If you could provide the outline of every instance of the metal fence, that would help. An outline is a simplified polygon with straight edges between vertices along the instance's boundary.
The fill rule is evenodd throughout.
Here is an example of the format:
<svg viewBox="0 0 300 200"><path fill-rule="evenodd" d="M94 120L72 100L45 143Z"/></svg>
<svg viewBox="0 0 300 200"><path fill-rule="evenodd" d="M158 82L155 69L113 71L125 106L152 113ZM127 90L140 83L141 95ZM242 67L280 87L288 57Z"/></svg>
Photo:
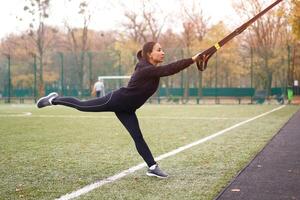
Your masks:
<svg viewBox="0 0 300 200"><path fill-rule="evenodd" d="M52 91L56 91L63 95L83 97L90 97L92 85L96 81L98 76L115 75L129 75L134 71L134 67L136 62L135 53L122 52L114 50L109 50L101 52L84 52L77 54L66 52L56 52L48 53L44 58L42 66L39 59L36 55L21 56L5 55L0 56L0 98L4 98L8 99L15 97L31 98L36 99L41 95L41 91L40 87L41 83L41 65L44 84L42 90L46 94ZM277 88L276 91L281 90L275 94L281 93L285 96L288 87L292 88L295 94L299 94L299 87L294 87L291 78L294 71L291 68L291 47L283 47L278 49L269 60L268 68L265 68L265 61L253 50L242 49L236 52L231 52L225 48L211 58L207 70L203 73L198 72L195 66L170 77L165 77L161 79L158 96L185 96L189 97L222 96L230 96L238 96L238 88L244 88L244 91L251 90L246 96L253 96L256 90L268 90L266 78L270 81L270 88ZM165 63L169 63L175 60L191 56L187 53L194 51L180 48L174 48L172 49L166 49ZM113 90L127 83L121 80L116 81L113 80L104 82L107 91ZM265 73L265 69L271 69L271 74ZM269 95L274 95L271 89ZM219 91L214 93L207 91Z"/></svg>

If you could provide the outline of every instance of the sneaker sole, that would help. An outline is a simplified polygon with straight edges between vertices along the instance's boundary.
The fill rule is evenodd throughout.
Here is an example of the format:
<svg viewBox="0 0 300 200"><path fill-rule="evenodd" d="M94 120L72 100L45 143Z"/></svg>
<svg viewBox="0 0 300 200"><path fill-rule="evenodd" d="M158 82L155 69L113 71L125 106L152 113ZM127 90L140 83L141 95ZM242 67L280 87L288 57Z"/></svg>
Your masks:
<svg viewBox="0 0 300 200"><path fill-rule="evenodd" d="M169 176L165 177L161 176L151 173L148 173L147 171L146 175L150 177L155 177L163 179L165 179Z"/></svg>

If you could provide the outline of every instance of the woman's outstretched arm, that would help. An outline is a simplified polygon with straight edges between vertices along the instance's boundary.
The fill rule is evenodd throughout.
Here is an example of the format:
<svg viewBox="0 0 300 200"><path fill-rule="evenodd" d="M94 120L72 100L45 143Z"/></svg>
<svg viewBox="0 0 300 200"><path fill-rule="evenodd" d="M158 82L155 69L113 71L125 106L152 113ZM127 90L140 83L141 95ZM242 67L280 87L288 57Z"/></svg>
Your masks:
<svg viewBox="0 0 300 200"><path fill-rule="evenodd" d="M183 59L169 64L156 67L156 66L151 65L147 67L144 68L141 73L142 73L146 76L159 77L169 76L175 74L188 67L194 63L198 57L198 54L197 54L192 57L193 58Z"/></svg>

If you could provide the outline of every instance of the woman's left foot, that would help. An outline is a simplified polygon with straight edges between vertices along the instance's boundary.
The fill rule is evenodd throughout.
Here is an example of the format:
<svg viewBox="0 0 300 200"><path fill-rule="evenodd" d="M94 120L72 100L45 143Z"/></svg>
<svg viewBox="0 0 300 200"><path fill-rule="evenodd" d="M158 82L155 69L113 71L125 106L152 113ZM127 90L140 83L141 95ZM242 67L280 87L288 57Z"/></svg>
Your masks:
<svg viewBox="0 0 300 200"><path fill-rule="evenodd" d="M146 175L151 176L157 177L160 178L167 178L168 176L168 174L161 170L157 164L156 164L152 166L151 166L148 170L146 174Z"/></svg>
<svg viewBox="0 0 300 200"><path fill-rule="evenodd" d="M48 95L39 99L37 102L37 104L36 104L38 108L42 108L48 106L53 105L52 102L52 100L56 98L57 96L58 98L58 94L55 92L53 92Z"/></svg>

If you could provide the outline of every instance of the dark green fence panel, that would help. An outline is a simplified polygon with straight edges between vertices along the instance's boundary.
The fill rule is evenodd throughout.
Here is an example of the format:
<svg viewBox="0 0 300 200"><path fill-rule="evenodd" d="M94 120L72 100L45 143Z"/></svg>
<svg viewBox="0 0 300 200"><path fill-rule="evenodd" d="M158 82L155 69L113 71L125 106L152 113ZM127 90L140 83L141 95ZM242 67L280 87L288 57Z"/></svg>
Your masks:
<svg viewBox="0 0 300 200"><path fill-rule="evenodd" d="M232 97L254 96L255 92L255 88L202 88L202 97L215 96L234 96ZM184 88L159 88L159 96L183 96L184 92ZM34 97L33 88L16 88L18 89L13 88L12 93L12 97ZM87 97L91 96L89 89L84 89L80 95L78 88L64 88L64 96L74 96ZM50 85L45 85L45 94L48 94L52 92L56 92L60 93L61 91L60 87L54 87ZM271 93L272 97L274 95L279 96L283 94L282 88L272 88ZM198 97L198 88L190 88L189 93L189 97ZM3 97L5 97L9 94L6 87L2 94ZM107 88L106 93L110 92L112 90Z"/></svg>
<svg viewBox="0 0 300 200"><path fill-rule="evenodd" d="M33 91L33 89L29 88L25 88L21 89L20 88L16 89L13 89L12 92L12 96L21 97L32 97L34 96Z"/></svg>
<svg viewBox="0 0 300 200"><path fill-rule="evenodd" d="M234 96L238 97L247 96L253 96L255 92L255 89L253 88L203 88L202 91L203 96ZM168 94L171 96L183 96L183 88L170 88L172 89L168 89ZM198 88L190 88L189 91L189 96L193 97L197 97L198 95ZM167 88L160 88L159 92L159 96L166 96L167 94ZM278 93L280 88L274 88L274 90L276 94Z"/></svg>
<svg viewBox="0 0 300 200"><path fill-rule="evenodd" d="M272 88L271 91L271 95L275 95L279 96L283 94L282 88Z"/></svg>

